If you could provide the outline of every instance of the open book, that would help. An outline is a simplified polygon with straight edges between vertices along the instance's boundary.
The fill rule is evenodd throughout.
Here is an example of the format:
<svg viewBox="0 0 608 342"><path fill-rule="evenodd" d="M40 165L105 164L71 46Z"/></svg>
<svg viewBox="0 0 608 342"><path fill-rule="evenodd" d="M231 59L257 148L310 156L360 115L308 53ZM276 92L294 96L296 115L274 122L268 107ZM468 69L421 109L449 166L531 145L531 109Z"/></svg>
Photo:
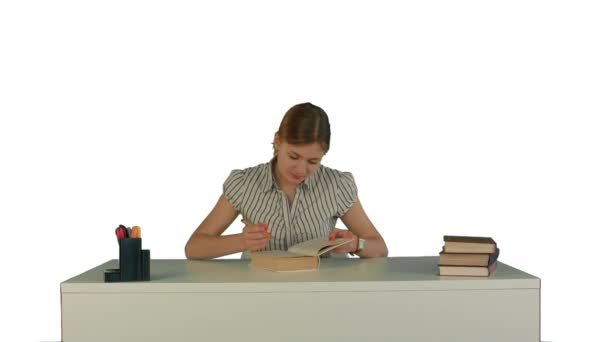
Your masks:
<svg viewBox="0 0 608 342"><path fill-rule="evenodd" d="M321 255L337 247L352 241L351 239L336 239L331 241L326 237L306 241L289 247L287 251L268 251L252 252L250 265L254 267L266 269L277 272L317 270L320 264L320 255Z"/></svg>

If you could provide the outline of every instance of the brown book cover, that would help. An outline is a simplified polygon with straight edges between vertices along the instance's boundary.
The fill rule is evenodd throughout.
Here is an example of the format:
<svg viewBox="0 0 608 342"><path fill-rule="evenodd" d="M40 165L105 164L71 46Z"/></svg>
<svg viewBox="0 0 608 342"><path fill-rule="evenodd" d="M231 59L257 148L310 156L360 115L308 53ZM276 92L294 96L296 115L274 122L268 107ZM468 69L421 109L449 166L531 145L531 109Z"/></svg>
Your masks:
<svg viewBox="0 0 608 342"><path fill-rule="evenodd" d="M449 253L489 253L487 254L495 253L497 246L495 241L490 237L464 236L456 236L444 235L444 252Z"/></svg>
<svg viewBox="0 0 608 342"><path fill-rule="evenodd" d="M439 276L479 276L481 277L488 276L494 273L497 267L497 261L495 261L487 267L475 266L445 266L439 265Z"/></svg>
<svg viewBox="0 0 608 342"><path fill-rule="evenodd" d="M250 265L257 268L261 268L277 272L298 271L304 271L317 270L320 265L320 255L321 255L339 246L352 241L351 239L336 239L332 241L326 237L309 240L289 247L287 251L268 251L252 252Z"/></svg>
<svg viewBox="0 0 608 342"><path fill-rule="evenodd" d="M491 254L487 253L483 254L475 253L477 254L469 253L447 253L444 251L440 252L439 257L439 265L450 266L488 266L498 259L499 252L499 248L496 248L496 252Z"/></svg>

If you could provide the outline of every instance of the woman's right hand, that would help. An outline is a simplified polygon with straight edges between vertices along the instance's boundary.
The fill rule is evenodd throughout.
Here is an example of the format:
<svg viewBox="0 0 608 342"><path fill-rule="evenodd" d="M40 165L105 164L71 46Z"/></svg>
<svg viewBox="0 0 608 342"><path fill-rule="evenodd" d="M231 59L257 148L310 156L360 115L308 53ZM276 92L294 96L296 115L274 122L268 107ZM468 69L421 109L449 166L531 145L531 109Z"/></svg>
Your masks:
<svg viewBox="0 0 608 342"><path fill-rule="evenodd" d="M256 251L264 248L271 238L271 235L268 231L268 226L264 223L257 224L253 224L247 223L243 229L242 235L244 240L245 246L245 250Z"/></svg>

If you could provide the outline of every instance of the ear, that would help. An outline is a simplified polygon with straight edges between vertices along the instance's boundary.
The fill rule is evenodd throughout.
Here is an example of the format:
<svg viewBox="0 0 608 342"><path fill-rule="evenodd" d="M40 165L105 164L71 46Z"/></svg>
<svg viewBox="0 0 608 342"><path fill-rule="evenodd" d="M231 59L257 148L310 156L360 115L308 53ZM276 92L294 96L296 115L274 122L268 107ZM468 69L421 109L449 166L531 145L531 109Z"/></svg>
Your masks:
<svg viewBox="0 0 608 342"><path fill-rule="evenodd" d="M280 141L278 133L279 132L275 133L274 137L273 142L275 149L280 145Z"/></svg>

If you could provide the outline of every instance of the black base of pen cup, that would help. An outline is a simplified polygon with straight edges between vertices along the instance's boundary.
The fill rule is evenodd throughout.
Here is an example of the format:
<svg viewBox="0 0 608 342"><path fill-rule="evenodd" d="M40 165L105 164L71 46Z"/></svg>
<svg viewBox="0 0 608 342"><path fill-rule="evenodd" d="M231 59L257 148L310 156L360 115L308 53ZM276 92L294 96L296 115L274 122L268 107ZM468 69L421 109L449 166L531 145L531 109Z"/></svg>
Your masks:
<svg viewBox="0 0 608 342"><path fill-rule="evenodd" d="M141 249L142 242L140 238L124 238L119 241L119 269L107 269L104 273L104 282L114 282L119 281L123 282L128 281L135 281L150 280L150 251Z"/></svg>
<svg viewBox="0 0 608 342"><path fill-rule="evenodd" d="M120 269L107 269L105 270L104 271L104 281L107 282L119 282L120 280Z"/></svg>
<svg viewBox="0 0 608 342"><path fill-rule="evenodd" d="M150 279L150 250L142 250L141 253L141 279L139 280L149 281Z"/></svg>

